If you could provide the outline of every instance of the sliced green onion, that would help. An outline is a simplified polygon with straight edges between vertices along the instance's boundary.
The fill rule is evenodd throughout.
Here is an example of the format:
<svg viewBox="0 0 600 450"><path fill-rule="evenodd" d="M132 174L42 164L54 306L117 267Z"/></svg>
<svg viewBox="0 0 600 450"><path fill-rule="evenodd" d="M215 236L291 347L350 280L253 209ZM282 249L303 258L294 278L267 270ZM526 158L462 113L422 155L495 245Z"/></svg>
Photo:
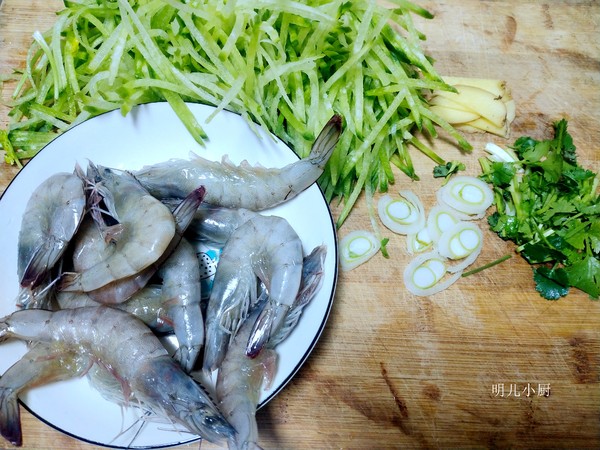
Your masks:
<svg viewBox="0 0 600 450"><path fill-rule="evenodd" d="M419 296L429 296L446 289L460 278L460 272L450 274L447 269L447 259L434 250L416 257L408 264L404 271L404 281L405 285L410 292Z"/></svg>
<svg viewBox="0 0 600 450"><path fill-rule="evenodd" d="M464 218L456 211L448 207L437 204L433 207L431 209L427 217L427 227L428 233L432 242L437 242L444 231L450 228Z"/></svg>
<svg viewBox="0 0 600 450"><path fill-rule="evenodd" d="M471 222L460 221L451 227L442 234L438 242L438 250L441 255L455 261L459 260L461 261L448 268L448 271L454 273L462 270L472 264L479 255L482 249L483 243L483 234L480 229L475 223Z"/></svg>
<svg viewBox="0 0 600 450"><path fill-rule="evenodd" d="M380 243L374 234L365 230L356 230L351 232L341 239L339 244L340 262L342 270L347 271L351 270L366 262L378 252L380 248Z"/></svg>
<svg viewBox="0 0 600 450"><path fill-rule="evenodd" d="M433 241L429 233L427 225L420 230L416 233L412 233L407 235L407 250L409 254L421 253L432 248L433 244Z"/></svg>
<svg viewBox="0 0 600 450"><path fill-rule="evenodd" d="M384 225L392 231L399 234L408 234L415 233L422 229L425 225L425 217L423 205L420 200L414 193L405 190L400 192L400 198L394 198L388 194L381 197L378 203L378 210L379 216Z"/></svg>
<svg viewBox="0 0 600 450"><path fill-rule="evenodd" d="M493 192L489 186L482 180L478 178L466 175L452 177L444 186L438 190L438 201L449 206L462 213L476 216L478 218L482 217L493 202L494 197Z"/></svg>

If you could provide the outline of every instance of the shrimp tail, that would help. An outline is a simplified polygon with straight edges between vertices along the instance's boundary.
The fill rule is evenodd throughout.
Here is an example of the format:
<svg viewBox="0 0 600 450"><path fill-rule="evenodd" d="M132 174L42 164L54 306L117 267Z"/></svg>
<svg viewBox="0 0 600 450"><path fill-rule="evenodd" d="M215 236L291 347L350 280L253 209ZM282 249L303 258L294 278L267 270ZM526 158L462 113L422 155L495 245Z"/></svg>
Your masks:
<svg viewBox="0 0 600 450"><path fill-rule="evenodd" d="M68 242L50 234L43 245L36 250L32 256L21 278L20 283L21 287L35 287L41 284L46 278L48 271L54 263L60 256L66 247Z"/></svg>
<svg viewBox="0 0 600 450"><path fill-rule="evenodd" d="M20 414L17 392L7 388L0 388L0 434L13 445L18 446L22 446L22 434Z"/></svg>
<svg viewBox="0 0 600 450"><path fill-rule="evenodd" d="M322 130L313 144L309 158L311 163L323 170L331 155L339 139L342 129L342 117L336 114L330 118Z"/></svg>
<svg viewBox="0 0 600 450"><path fill-rule="evenodd" d="M259 315L250 334L246 348L246 355L251 358L256 358L278 329L282 326L291 307L280 303L268 302L265 307Z"/></svg>
<svg viewBox="0 0 600 450"><path fill-rule="evenodd" d="M203 200L206 193L206 190L204 186L200 186L185 197L183 201L181 201L173 211L177 232L181 236L191 223L195 215L195 214Z"/></svg>
<svg viewBox="0 0 600 450"><path fill-rule="evenodd" d="M288 200L294 197L318 180L322 174L337 144L341 134L342 128L342 118L338 115L334 115L327 123L317 137L312 146L310 154L305 158L286 166L282 170L282 179L293 180L289 186L289 190L282 201Z"/></svg>
<svg viewBox="0 0 600 450"><path fill-rule="evenodd" d="M10 367L0 378L0 434L15 446L22 446L22 435L18 397L22 390L33 386L61 380L81 375L91 367L91 360L84 355L78 355L74 352L64 351L51 344L41 343L35 343L23 357ZM10 325L3 320L0 324L0 336L2 336L2 330L10 331Z"/></svg>

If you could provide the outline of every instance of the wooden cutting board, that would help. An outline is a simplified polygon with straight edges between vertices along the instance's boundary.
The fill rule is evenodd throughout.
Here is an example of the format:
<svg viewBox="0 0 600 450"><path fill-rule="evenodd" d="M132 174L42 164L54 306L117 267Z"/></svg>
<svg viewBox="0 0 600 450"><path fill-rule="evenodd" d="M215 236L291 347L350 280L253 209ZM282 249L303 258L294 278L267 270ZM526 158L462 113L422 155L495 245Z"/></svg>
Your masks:
<svg viewBox="0 0 600 450"><path fill-rule="evenodd" d="M390 259L378 255L355 271L341 274L331 316L315 351L287 388L258 413L261 444L268 448L548 448L600 448L600 303L577 291L557 302L544 301L534 290L530 267L517 256L497 267L463 279L443 293L427 298L414 297L403 288L402 272L409 259L404 249L404 237L388 234ZM600 171L600 47L599 40L600 3L591 1L462 1L418 1L436 15L434 20L416 22L428 38L422 45L436 60L437 70L443 74L506 79L518 104L512 139L525 134L538 138L551 137L550 122L567 117L582 166ZM0 72L22 66L34 29L46 30L54 21L53 12L61 7L61 1L30 1L4 0L0 10ZM24 446L31 449L89 449L94 447L59 433L23 410ZM409 188L421 196L427 206L432 206L439 183L430 176L433 162L413 151L421 182L411 182L399 173L391 192ZM471 155L462 155L445 139L435 141L435 150L447 159L462 159L472 174L478 173L477 161L487 140L506 145L503 139L479 135L469 137L475 149ZM484 249L478 263L487 263L513 251L513 247L486 230ZM339 232L340 236L356 229L370 229L363 198ZM0 187L3 191L18 170L0 164ZM0 111L0 127L6 123L6 107Z"/></svg>

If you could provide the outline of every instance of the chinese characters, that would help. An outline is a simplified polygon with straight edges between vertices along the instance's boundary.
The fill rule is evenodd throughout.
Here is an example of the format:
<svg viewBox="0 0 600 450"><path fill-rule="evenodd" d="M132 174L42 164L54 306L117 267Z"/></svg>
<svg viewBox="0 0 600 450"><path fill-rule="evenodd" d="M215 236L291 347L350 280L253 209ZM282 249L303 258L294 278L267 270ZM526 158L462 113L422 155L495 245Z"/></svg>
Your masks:
<svg viewBox="0 0 600 450"><path fill-rule="evenodd" d="M504 398L511 397L523 397L527 398L536 396L541 397L549 397L551 390L549 383L528 383L524 384L512 383L507 384L503 383L494 383L491 390L492 396Z"/></svg>

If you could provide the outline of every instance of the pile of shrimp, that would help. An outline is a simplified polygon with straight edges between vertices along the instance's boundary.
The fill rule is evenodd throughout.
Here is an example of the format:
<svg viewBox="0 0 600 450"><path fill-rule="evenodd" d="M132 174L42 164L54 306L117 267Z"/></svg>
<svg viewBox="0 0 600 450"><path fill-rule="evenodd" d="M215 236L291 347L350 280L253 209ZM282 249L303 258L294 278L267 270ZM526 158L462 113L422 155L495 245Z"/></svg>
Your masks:
<svg viewBox="0 0 600 450"><path fill-rule="evenodd" d="M233 449L259 448L255 414L261 389L267 388L277 368L276 346L294 330L303 310L321 286L326 249L323 244L304 255L303 244L288 220L260 212L293 198L317 180L338 141L341 130L341 118L334 115L317 138L310 156L281 168L254 167L245 162L237 166L228 161L214 162L198 157L188 160L170 160L134 171L118 170L89 162L85 170L77 164L72 173L55 174L38 186L28 201L19 234L17 271L19 286L16 311L0 320L0 342L14 338L28 342L28 352L0 377L0 433L15 446L23 445L17 397L26 389L59 380L85 375L104 397L123 405L140 406L140 416L152 415L212 442L226 444ZM202 265L197 250L198 241L219 249L220 255L209 293L201 280ZM172 332L178 344L176 352L169 352L159 337ZM214 390L206 382L216 377Z"/></svg>

